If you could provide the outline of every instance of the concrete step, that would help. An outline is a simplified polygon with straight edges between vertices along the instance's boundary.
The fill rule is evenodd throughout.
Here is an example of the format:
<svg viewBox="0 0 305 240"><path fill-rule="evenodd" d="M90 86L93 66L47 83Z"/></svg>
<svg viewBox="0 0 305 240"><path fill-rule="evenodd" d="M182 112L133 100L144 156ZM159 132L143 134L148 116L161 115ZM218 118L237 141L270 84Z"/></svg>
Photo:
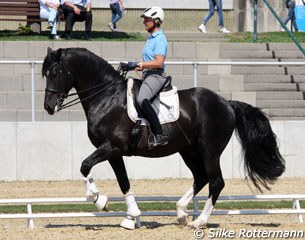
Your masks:
<svg viewBox="0 0 305 240"><path fill-rule="evenodd" d="M273 57L276 58L283 59L281 58L286 59L290 59L288 58L295 59L303 59L305 58L304 54L300 51L290 51L284 50L286 51L272 51Z"/></svg>
<svg viewBox="0 0 305 240"><path fill-rule="evenodd" d="M244 86L244 90L247 91L265 91L263 92L270 91L276 91L274 92L282 91L280 92L286 91L290 92L291 91L297 91L297 84L293 83L245 83Z"/></svg>
<svg viewBox="0 0 305 240"><path fill-rule="evenodd" d="M233 62L247 62L251 61L252 62L277 62L275 63L284 62L282 63L289 62L287 63L292 62L305 62L305 58L303 59L290 58L288 59L284 58L280 59L270 58L272 59L263 59L257 58L259 59L253 59L249 60L248 58L244 58L238 59L240 58L235 58L230 60Z"/></svg>
<svg viewBox="0 0 305 240"><path fill-rule="evenodd" d="M269 108L267 109L263 109L264 112L268 114L267 115L271 117L278 117L287 118L287 117L300 118L298 117L304 118L305 116L305 109L303 108Z"/></svg>
<svg viewBox="0 0 305 240"><path fill-rule="evenodd" d="M237 59L245 58L250 60L259 58L262 59L272 59L273 57L272 52L264 51L221 51L220 53L220 57L225 58L231 58L229 59L239 58Z"/></svg>
<svg viewBox="0 0 305 240"><path fill-rule="evenodd" d="M0 74L0 91L30 91L31 89L31 75L29 74L16 74L14 73L9 75L5 74ZM46 82L42 79L41 75L35 74L34 76L35 80L34 82L36 91L44 91Z"/></svg>
<svg viewBox="0 0 305 240"><path fill-rule="evenodd" d="M266 51L255 50L251 51L222 51L220 52L220 56L224 58L233 58L231 59L237 58L241 59L242 58L253 59L262 58L279 59L283 58L287 59L291 58L292 59L304 59L304 56L302 52L294 51Z"/></svg>
<svg viewBox="0 0 305 240"><path fill-rule="evenodd" d="M31 99L31 92L19 92L14 91L10 92L0 92L0 109L15 110L27 110L31 109L32 100ZM35 102L34 106L36 110L37 109L41 110L45 107L43 107L44 97L44 92L35 92ZM82 109L81 103L71 107L72 110ZM69 101L71 99L69 99L65 101Z"/></svg>
<svg viewBox="0 0 305 240"><path fill-rule="evenodd" d="M293 43L266 43L267 49L271 51L283 51L287 50L292 51L300 51L298 47ZM303 43L301 43L301 45L304 49L305 48L305 44Z"/></svg>
<svg viewBox="0 0 305 240"><path fill-rule="evenodd" d="M206 33L204 34L198 31L199 32L166 32L166 36L168 41L181 41L200 42L227 42L227 39L224 38L225 34L221 33Z"/></svg>
<svg viewBox="0 0 305 240"><path fill-rule="evenodd" d="M266 76L258 75L245 75L244 77L243 75L244 83L305 83L305 76L303 75L264 75Z"/></svg>
<svg viewBox="0 0 305 240"><path fill-rule="evenodd" d="M295 44L291 43L224 43L220 45L220 49L226 51L288 51L300 51L298 47ZM301 47L305 48L305 44L303 42Z"/></svg>
<svg viewBox="0 0 305 240"><path fill-rule="evenodd" d="M257 100L256 103L257 103L257 107L262 108L269 108L267 109L274 108L305 108L305 100Z"/></svg>
<svg viewBox="0 0 305 240"><path fill-rule="evenodd" d="M256 95L256 99L259 100L303 100L305 99L302 92L291 92L285 91L287 92L257 92Z"/></svg>
<svg viewBox="0 0 305 240"><path fill-rule="evenodd" d="M274 116L272 117L269 116L270 121L271 120L280 121L287 120L291 121L293 120L304 121L305 119L305 117L297 117L293 116L279 117Z"/></svg>
<svg viewBox="0 0 305 240"><path fill-rule="evenodd" d="M305 92L305 83L302 83L298 84L298 86L299 90Z"/></svg>
<svg viewBox="0 0 305 240"><path fill-rule="evenodd" d="M207 38L204 36L201 37L203 38L184 38L180 37L178 40L178 41L183 42L214 42L212 43L219 42L227 42L228 40L224 38ZM176 39L167 38L168 41L174 41L178 42L177 41Z"/></svg>
<svg viewBox="0 0 305 240"><path fill-rule="evenodd" d="M236 75L305 75L305 67L278 67L276 66L272 67L268 66L264 67L253 67L255 66L250 67L246 67L232 66L231 71L232 74Z"/></svg>
<svg viewBox="0 0 305 240"><path fill-rule="evenodd" d="M86 121L86 118L83 110L64 110L57 113L51 116L46 111L42 110L36 110L35 113L35 121ZM30 110L0 110L0 122L23 121L27 122L32 121L32 114Z"/></svg>

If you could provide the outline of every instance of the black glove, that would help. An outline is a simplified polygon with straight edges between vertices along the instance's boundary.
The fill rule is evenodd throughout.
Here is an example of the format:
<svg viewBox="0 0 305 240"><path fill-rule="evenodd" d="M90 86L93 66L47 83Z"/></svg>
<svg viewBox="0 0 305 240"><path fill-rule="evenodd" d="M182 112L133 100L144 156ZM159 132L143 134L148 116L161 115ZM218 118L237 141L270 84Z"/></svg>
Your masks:
<svg viewBox="0 0 305 240"><path fill-rule="evenodd" d="M139 67L139 62L128 62L127 64L125 63L121 63L121 69L124 71L129 71L133 70L138 67Z"/></svg>

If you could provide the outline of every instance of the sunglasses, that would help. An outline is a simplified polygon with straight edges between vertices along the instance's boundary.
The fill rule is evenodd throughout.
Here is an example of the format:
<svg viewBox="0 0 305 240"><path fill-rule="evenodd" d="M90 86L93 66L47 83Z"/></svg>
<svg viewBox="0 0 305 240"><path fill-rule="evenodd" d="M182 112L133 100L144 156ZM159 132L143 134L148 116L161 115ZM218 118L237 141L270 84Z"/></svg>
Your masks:
<svg viewBox="0 0 305 240"><path fill-rule="evenodd" d="M144 18L143 23L153 22L154 20L150 18Z"/></svg>

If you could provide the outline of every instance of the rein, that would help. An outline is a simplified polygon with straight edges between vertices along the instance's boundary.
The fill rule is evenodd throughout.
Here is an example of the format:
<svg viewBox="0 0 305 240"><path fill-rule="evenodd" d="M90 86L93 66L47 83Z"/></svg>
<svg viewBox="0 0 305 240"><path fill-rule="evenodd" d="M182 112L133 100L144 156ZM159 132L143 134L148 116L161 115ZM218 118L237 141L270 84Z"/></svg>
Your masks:
<svg viewBox="0 0 305 240"><path fill-rule="evenodd" d="M70 107L85 101L94 97L108 88L112 86L121 84L126 83L126 79L121 81L113 82L114 81L99 84L93 87L88 88L71 94L66 94L61 90L51 89L47 88L46 87L45 92L50 92L58 95L57 102L58 107L57 111ZM100 89L94 93L85 98L80 100L80 96L64 104L62 104L65 99L72 96L77 95L80 93L88 92L88 91L99 88L99 87L103 87L104 88ZM74 82L76 82L74 77L73 76L70 71L68 71L64 64L59 62L56 62L50 66L47 70L48 75L48 71L57 65L60 65ZM122 74L118 77L112 80L116 80L122 77ZM62 70L60 68L60 74L62 74Z"/></svg>
<svg viewBox="0 0 305 240"><path fill-rule="evenodd" d="M75 105L85 101L94 97L100 93L104 91L108 88L112 86L122 84L127 82L124 79L123 81L119 81L114 83L109 82L97 85L93 87L85 89L76 93L69 94L65 97L68 98L69 96L73 96L76 95L80 93L86 92L90 90L95 89L99 87L103 87L104 88L100 89L94 93L85 98L81 100L79 100L80 98L78 97L62 105L58 108L58 111ZM119 78L115 78L114 80L117 79ZM78 100L80 101L77 101ZM78 102L75 102L76 101Z"/></svg>

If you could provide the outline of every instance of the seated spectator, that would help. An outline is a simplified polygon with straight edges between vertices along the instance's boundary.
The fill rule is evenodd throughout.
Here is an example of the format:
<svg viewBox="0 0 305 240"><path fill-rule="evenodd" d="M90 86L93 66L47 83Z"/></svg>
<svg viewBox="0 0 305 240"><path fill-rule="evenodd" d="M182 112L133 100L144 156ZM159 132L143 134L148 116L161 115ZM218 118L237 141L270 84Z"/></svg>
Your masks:
<svg viewBox="0 0 305 240"><path fill-rule="evenodd" d="M57 34L56 23L57 25L57 18L58 10L60 6L60 4L59 0L38 0L40 5L40 18L42 19L46 19L48 20L48 24L47 26L51 31L50 39L59 39L59 37Z"/></svg>
<svg viewBox="0 0 305 240"><path fill-rule="evenodd" d="M92 18L91 5L91 1L89 0L62 0L62 7L65 18L66 23L65 28L65 39L69 40L74 38L73 37L72 32L75 21L85 21L85 39L89 41L92 27Z"/></svg>

